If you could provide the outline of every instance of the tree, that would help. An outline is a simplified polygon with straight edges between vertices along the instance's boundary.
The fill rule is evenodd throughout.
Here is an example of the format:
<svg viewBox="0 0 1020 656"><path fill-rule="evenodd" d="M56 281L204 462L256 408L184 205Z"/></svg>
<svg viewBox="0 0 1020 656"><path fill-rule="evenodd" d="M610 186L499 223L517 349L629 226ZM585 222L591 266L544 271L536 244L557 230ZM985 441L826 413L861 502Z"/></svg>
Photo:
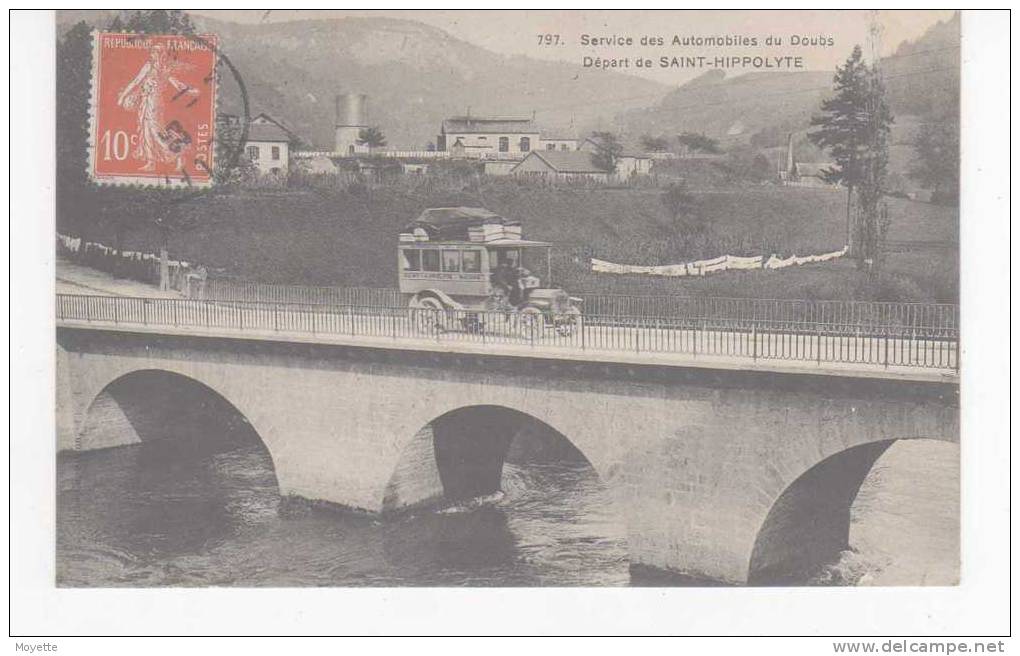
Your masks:
<svg viewBox="0 0 1020 656"><path fill-rule="evenodd" d="M776 177L773 166L763 154L749 147L738 147L730 150L724 161L720 163L720 167L728 173L734 180L759 183Z"/></svg>
<svg viewBox="0 0 1020 656"><path fill-rule="evenodd" d="M696 251L700 250L710 238L710 229L699 207L696 197L690 191L686 182L682 180L668 186L661 195L661 202L671 218L670 230L664 242L669 248L684 257L694 256Z"/></svg>
<svg viewBox="0 0 1020 656"><path fill-rule="evenodd" d="M670 184L662 194L661 202L673 220L674 225L690 224L689 219L695 214L697 207L694 196L689 190L686 181Z"/></svg>
<svg viewBox="0 0 1020 656"><path fill-rule="evenodd" d="M648 135L644 135L641 139L642 147L648 152L664 152L668 150L669 146L669 142L665 137Z"/></svg>
<svg viewBox="0 0 1020 656"><path fill-rule="evenodd" d="M195 34L195 29L188 14L180 10L143 10L132 12L124 24L124 28L128 31L151 34ZM120 16L113 19L120 25Z"/></svg>
<svg viewBox="0 0 1020 656"><path fill-rule="evenodd" d="M921 125L913 141L915 156L908 171L909 177L932 192L932 201L942 203L953 203L959 200L959 174L960 156L958 103L952 103L950 111L932 121L926 122Z"/></svg>
<svg viewBox="0 0 1020 656"><path fill-rule="evenodd" d="M702 133L685 132L677 136L677 141L680 146L685 148L691 152L697 152L709 154L719 154L721 151L717 140L711 138Z"/></svg>
<svg viewBox="0 0 1020 656"><path fill-rule="evenodd" d="M56 47L56 122L55 126L56 148L56 216L59 229L80 233L88 230L92 199L87 174L89 104L92 53L91 30L85 22L79 22L68 31Z"/></svg>
<svg viewBox="0 0 1020 656"><path fill-rule="evenodd" d="M623 147L617 138L613 133L604 131L597 131L592 133L592 140L595 145L595 151L592 156L592 161L594 165L611 173L615 173L617 166L617 158L623 153Z"/></svg>
<svg viewBox="0 0 1020 656"><path fill-rule="evenodd" d="M376 126L363 128L359 131L357 142L360 145L368 147L370 154L374 148L386 146L387 141L385 136L379 127Z"/></svg>
<svg viewBox="0 0 1020 656"><path fill-rule="evenodd" d="M893 118L886 101L886 92L877 69L864 62L861 47L856 45L844 65L838 68L834 77L834 96L823 101L821 107L822 113L811 118L811 125L819 129L807 134L812 142L829 152L837 165L824 173L825 180L847 187L848 238L851 254L857 259L859 267L871 270L877 261L881 230L879 205L883 194L887 169L890 128ZM856 200L856 211L850 211Z"/></svg>

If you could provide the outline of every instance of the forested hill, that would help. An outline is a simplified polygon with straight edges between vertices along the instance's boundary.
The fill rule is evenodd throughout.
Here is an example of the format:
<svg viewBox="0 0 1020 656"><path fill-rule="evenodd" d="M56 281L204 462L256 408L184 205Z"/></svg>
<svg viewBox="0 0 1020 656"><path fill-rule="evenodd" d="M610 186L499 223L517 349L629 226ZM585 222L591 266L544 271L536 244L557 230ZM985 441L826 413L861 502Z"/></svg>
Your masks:
<svg viewBox="0 0 1020 656"><path fill-rule="evenodd" d="M730 77L718 70L709 72L683 85L649 108L625 111L617 119L627 133L673 135L687 131L699 132L724 141L750 142L760 146L779 146L789 133L807 128L811 115L817 112L821 99L831 94L833 71L804 71L781 73L753 73ZM903 42L893 54L883 59L881 65L893 114L923 120L950 112L955 113L958 105L960 71L960 19L957 13L951 19L937 23L915 41Z"/></svg>

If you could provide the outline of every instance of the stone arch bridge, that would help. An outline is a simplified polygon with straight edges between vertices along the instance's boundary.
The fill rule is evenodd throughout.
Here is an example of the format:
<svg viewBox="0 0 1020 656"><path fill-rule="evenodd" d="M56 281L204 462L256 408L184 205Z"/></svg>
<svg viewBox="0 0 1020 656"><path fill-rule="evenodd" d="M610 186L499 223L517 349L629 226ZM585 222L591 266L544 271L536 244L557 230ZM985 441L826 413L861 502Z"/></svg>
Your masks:
<svg viewBox="0 0 1020 656"><path fill-rule="evenodd" d="M65 325L57 330L58 447L62 450L97 449L144 439L135 404L145 403L145 394L126 395L117 390L137 388L154 375L197 387L226 400L253 426L271 455L282 494L324 501L372 514L393 511L437 498L483 494L498 487L502 458L513 435L528 422L540 422L566 437L587 459L614 497L627 526L630 564L667 570L699 580L739 584L765 580L812 558L828 557L848 544L851 503L873 463L895 439L958 440L958 388L954 379L749 370L513 357L135 331ZM106 421L122 421L125 431L97 425L95 409L102 404Z"/></svg>

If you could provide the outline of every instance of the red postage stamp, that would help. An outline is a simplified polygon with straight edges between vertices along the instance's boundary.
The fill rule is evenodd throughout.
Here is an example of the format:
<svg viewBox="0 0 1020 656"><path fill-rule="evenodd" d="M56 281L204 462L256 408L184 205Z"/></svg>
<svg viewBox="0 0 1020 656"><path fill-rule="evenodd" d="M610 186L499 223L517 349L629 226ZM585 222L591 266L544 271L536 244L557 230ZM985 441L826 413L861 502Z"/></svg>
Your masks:
<svg viewBox="0 0 1020 656"><path fill-rule="evenodd" d="M146 186L206 186L212 184L216 98L216 35L154 35L123 33L96 33L93 46L92 101L90 111L89 174L92 181L109 184L134 184Z"/></svg>

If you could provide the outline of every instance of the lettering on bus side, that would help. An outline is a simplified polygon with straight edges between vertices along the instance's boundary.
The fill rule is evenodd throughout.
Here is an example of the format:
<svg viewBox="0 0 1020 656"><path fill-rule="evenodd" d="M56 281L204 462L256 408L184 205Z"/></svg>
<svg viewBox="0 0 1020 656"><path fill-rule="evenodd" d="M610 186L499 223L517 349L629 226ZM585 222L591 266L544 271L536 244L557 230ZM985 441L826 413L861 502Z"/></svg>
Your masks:
<svg viewBox="0 0 1020 656"><path fill-rule="evenodd" d="M485 281L485 274L455 273L433 272L429 271L425 272L416 272L404 271L403 278L410 280L452 280L481 281Z"/></svg>

